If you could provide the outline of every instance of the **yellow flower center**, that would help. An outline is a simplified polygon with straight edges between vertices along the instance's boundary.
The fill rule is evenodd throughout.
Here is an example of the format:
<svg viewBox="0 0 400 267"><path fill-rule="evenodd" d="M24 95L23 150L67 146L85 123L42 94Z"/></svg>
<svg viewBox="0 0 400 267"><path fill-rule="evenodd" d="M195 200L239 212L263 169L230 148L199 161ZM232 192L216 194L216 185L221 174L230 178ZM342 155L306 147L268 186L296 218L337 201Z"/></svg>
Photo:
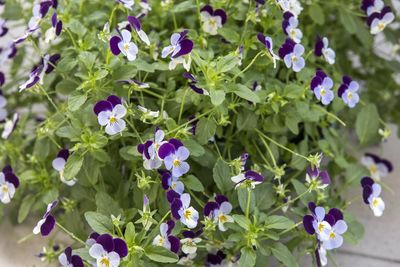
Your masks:
<svg viewBox="0 0 400 267"><path fill-rule="evenodd" d="M293 28L290 33L290 34L292 38L293 40L296 34L295 30Z"/></svg>
<svg viewBox="0 0 400 267"><path fill-rule="evenodd" d="M334 239L336 236L334 232L332 231L329 236L330 239Z"/></svg>
<svg viewBox="0 0 400 267"><path fill-rule="evenodd" d="M322 223L319 223L318 226L318 231L321 232L323 231L325 227L324 226Z"/></svg>
<svg viewBox="0 0 400 267"><path fill-rule="evenodd" d="M109 258L105 256L106 257L103 257L100 261L100 263L101 265L109 267L110 266L110 262Z"/></svg>
<svg viewBox="0 0 400 267"><path fill-rule="evenodd" d="M1 189L3 193L8 193L9 190L7 186L3 185Z"/></svg>
<svg viewBox="0 0 400 267"><path fill-rule="evenodd" d="M326 90L324 89L322 89L320 93L322 95L320 96L325 96L326 94Z"/></svg>
<svg viewBox="0 0 400 267"><path fill-rule="evenodd" d="M376 165L373 165L369 167L369 170L372 174L377 172L378 170Z"/></svg>
<svg viewBox="0 0 400 267"><path fill-rule="evenodd" d="M296 56L292 56L292 62L294 63L298 61L298 58Z"/></svg>
<svg viewBox="0 0 400 267"><path fill-rule="evenodd" d="M128 51L130 46L129 44L124 44L124 46L123 46L125 51Z"/></svg>
<svg viewBox="0 0 400 267"><path fill-rule="evenodd" d="M219 221L223 223L227 221L227 217L223 214L222 214L220 215L219 216Z"/></svg>
<svg viewBox="0 0 400 267"><path fill-rule="evenodd" d="M211 18L209 21L209 24L213 26L216 26L217 23L216 20Z"/></svg>
<svg viewBox="0 0 400 267"><path fill-rule="evenodd" d="M376 208L378 206L379 202L380 201L376 198L373 198L372 204L374 208L375 207Z"/></svg>
<svg viewBox="0 0 400 267"><path fill-rule="evenodd" d="M353 93L352 92L348 92L348 95L347 96L349 100L353 98Z"/></svg>
<svg viewBox="0 0 400 267"><path fill-rule="evenodd" d="M188 210L185 210L184 214L184 218L187 220L189 220L192 214L192 212L191 211L187 209Z"/></svg>
<svg viewBox="0 0 400 267"><path fill-rule="evenodd" d="M384 30L385 26L386 25L382 22L381 21L378 25L378 29L381 31Z"/></svg>
<svg viewBox="0 0 400 267"><path fill-rule="evenodd" d="M173 162L174 167L179 167L181 164L181 162L177 159L176 158Z"/></svg>
<svg viewBox="0 0 400 267"><path fill-rule="evenodd" d="M113 116L109 119L110 123L116 123L117 121L117 119Z"/></svg>
<svg viewBox="0 0 400 267"><path fill-rule="evenodd" d="M159 246L163 246L164 242L164 238L161 237L158 242Z"/></svg>

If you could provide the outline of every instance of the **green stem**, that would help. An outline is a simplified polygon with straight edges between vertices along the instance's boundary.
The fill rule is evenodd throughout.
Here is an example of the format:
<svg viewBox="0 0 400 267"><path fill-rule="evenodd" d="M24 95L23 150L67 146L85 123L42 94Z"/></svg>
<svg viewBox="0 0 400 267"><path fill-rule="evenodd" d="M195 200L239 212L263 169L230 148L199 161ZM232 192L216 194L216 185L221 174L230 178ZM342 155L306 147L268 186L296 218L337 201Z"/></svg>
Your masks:
<svg viewBox="0 0 400 267"><path fill-rule="evenodd" d="M166 133L166 135L168 135L185 127L191 123L192 123L201 118L214 111L214 109L211 109L205 112L193 119L177 127Z"/></svg>
<svg viewBox="0 0 400 267"><path fill-rule="evenodd" d="M178 123L180 123L182 114L183 112L185 101L186 95L188 91L188 89L185 89L185 91L182 99L181 102L179 113L178 119Z"/></svg>
<svg viewBox="0 0 400 267"><path fill-rule="evenodd" d="M338 117L334 114L328 111L322 107L318 105L314 105L313 107L321 111L327 115L327 116L331 117L337 121L345 127L346 127L346 123L343 121Z"/></svg>
<svg viewBox="0 0 400 267"><path fill-rule="evenodd" d="M294 229L301 225L303 222L301 221L297 223L291 227L281 232L280 235L282 235L288 232L289 232Z"/></svg>
<svg viewBox="0 0 400 267"><path fill-rule="evenodd" d="M56 221L56 225L63 231L73 239L85 246L86 246L86 243L82 240L80 239L71 232L64 227L60 224L57 222Z"/></svg>
<svg viewBox="0 0 400 267"><path fill-rule="evenodd" d="M270 147L267 142L263 139L261 139L269 154L275 168L277 167L277 164L273 154L270 148Z"/></svg>
<svg viewBox="0 0 400 267"><path fill-rule="evenodd" d="M141 137L133 123L132 123L128 120L126 120L128 124L134 131L136 136L140 141L142 144L143 142L143 141Z"/></svg>
<svg viewBox="0 0 400 267"><path fill-rule="evenodd" d="M231 80L232 81L233 81L239 76L244 73L254 64L258 57L264 54L265 53L264 51L260 51L252 60L245 68L234 76Z"/></svg>
<svg viewBox="0 0 400 267"><path fill-rule="evenodd" d="M287 202L282 204L271 211L267 213L268 216L272 214L278 210L279 210L285 206L295 202L296 201L307 194L311 192L311 190L309 189L303 192L303 193L299 195L295 198L291 200L290 200Z"/></svg>
<svg viewBox="0 0 400 267"><path fill-rule="evenodd" d="M246 215L246 218L249 218L250 208L251 198L251 194L252 190L249 188L247 189L248 193L247 200Z"/></svg>

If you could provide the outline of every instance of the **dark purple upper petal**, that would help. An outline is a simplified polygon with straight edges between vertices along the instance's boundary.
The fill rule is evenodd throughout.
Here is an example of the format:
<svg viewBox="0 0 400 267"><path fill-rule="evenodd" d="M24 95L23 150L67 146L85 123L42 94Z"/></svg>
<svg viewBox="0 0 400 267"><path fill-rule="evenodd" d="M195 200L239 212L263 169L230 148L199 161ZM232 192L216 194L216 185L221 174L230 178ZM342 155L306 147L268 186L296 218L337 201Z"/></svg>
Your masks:
<svg viewBox="0 0 400 267"><path fill-rule="evenodd" d="M100 244L107 252L110 252L114 250L114 242L112 236L109 234L101 234L96 240L96 242Z"/></svg>
<svg viewBox="0 0 400 267"><path fill-rule="evenodd" d="M108 101L104 100L101 100L96 103L93 109L94 112L97 116L100 112L105 111L112 111L113 107L112 103Z"/></svg>
<svg viewBox="0 0 400 267"><path fill-rule="evenodd" d="M314 167L309 166L307 167L307 171L308 175L312 178L316 178L320 176L319 175L320 173L318 168L316 167L312 168Z"/></svg>
<svg viewBox="0 0 400 267"><path fill-rule="evenodd" d="M182 75L183 77L187 79L192 81L193 82L197 82L197 81L194 76L190 73L188 72L184 72Z"/></svg>
<svg viewBox="0 0 400 267"><path fill-rule="evenodd" d="M77 255L73 255L71 258L71 259L70 263L74 266L72 267L84 267L84 265L83 261L81 257Z"/></svg>
<svg viewBox="0 0 400 267"><path fill-rule="evenodd" d="M67 161L68 158L70 154L68 149L63 149L59 151L57 155L57 157L60 157Z"/></svg>
<svg viewBox="0 0 400 267"><path fill-rule="evenodd" d="M334 217L335 218L335 222L341 220L343 220L343 214L339 209L335 208L331 208L328 213L330 215Z"/></svg>
<svg viewBox="0 0 400 267"><path fill-rule="evenodd" d="M323 39L318 36L316 41L315 46L314 54L319 57L322 56L322 49L324 45L322 40Z"/></svg>
<svg viewBox="0 0 400 267"><path fill-rule="evenodd" d="M204 211L203 211L205 216L209 216L214 210L219 208L219 204L216 202L212 202L214 201L206 203L204 207Z"/></svg>
<svg viewBox="0 0 400 267"><path fill-rule="evenodd" d="M229 202L228 198L226 196L222 195L217 195L215 196L215 200L218 204L222 204L224 202Z"/></svg>
<svg viewBox="0 0 400 267"><path fill-rule="evenodd" d="M137 32L141 30L141 25L140 20L133 16L128 16L128 21L130 24Z"/></svg>
<svg viewBox="0 0 400 267"><path fill-rule="evenodd" d="M330 214L326 214L324 218L324 221L328 222L331 226L335 226L334 225L336 222L336 220L334 216Z"/></svg>
<svg viewBox="0 0 400 267"><path fill-rule="evenodd" d="M372 158L375 163L379 163L381 160L381 159L378 155L371 153L367 153L363 154L367 157L368 157Z"/></svg>
<svg viewBox="0 0 400 267"><path fill-rule="evenodd" d="M172 139L169 139L168 143L172 144L174 147L176 151L179 147L183 146L183 144L180 140L175 138L170 138Z"/></svg>
<svg viewBox="0 0 400 267"><path fill-rule="evenodd" d="M114 238L113 241L114 247L114 251L118 253L121 258L126 257L128 254L128 248L126 243L123 239L119 238Z"/></svg>
<svg viewBox="0 0 400 267"><path fill-rule="evenodd" d="M13 173L11 172L6 172L5 174L4 172L5 179L6 181L12 183L16 189L17 188L18 188L20 184L18 177Z"/></svg>
<svg viewBox="0 0 400 267"><path fill-rule="evenodd" d="M175 199L179 199L180 197L179 193L178 193L175 191L171 189L172 190L167 191L166 193L166 197L169 203L173 203Z"/></svg>
<svg viewBox="0 0 400 267"><path fill-rule="evenodd" d="M362 0L361 7L361 9L365 12L367 11L368 7L373 6L375 1L376 0Z"/></svg>
<svg viewBox="0 0 400 267"><path fill-rule="evenodd" d="M175 198L172 203L171 206L171 212L174 218L178 220L179 218L180 220L180 216L178 212L181 208L183 204L182 203L180 199L179 198ZM171 189L169 192L172 191Z"/></svg>
<svg viewBox="0 0 400 267"><path fill-rule="evenodd" d="M168 226L167 235L170 235L175 226L175 222L172 220L168 220L167 223Z"/></svg>
<svg viewBox="0 0 400 267"><path fill-rule="evenodd" d="M342 96L348 88L348 85L344 84L341 84L338 90L338 96L341 97L342 97Z"/></svg>
<svg viewBox="0 0 400 267"><path fill-rule="evenodd" d="M45 221L42 225L40 229L41 235L44 236L48 236L54 228L56 223L56 222L55 218L51 215L48 215L45 220Z"/></svg>
<svg viewBox="0 0 400 267"><path fill-rule="evenodd" d="M90 239L98 240L96 239L101 235L96 232L92 232L89 236Z"/></svg>
<svg viewBox="0 0 400 267"><path fill-rule="evenodd" d="M342 79L343 83L349 85L352 81L351 77L350 77L346 75L342 77Z"/></svg>
<svg viewBox="0 0 400 267"><path fill-rule="evenodd" d="M169 241L171 245L170 250L175 253L178 253L180 246L180 240L176 237L172 235L168 236L168 241Z"/></svg>
<svg viewBox="0 0 400 267"><path fill-rule="evenodd" d="M292 40L288 38L287 38L280 48L278 52L279 56L279 57L283 59L286 55L292 53L295 45L295 42Z"/></svg>
<svg viewBox="0 0 400 267"><path fill-rule="evenodd" d="M380 19L380 14L382 13L375 12L374 13L367 17L367 18L366 22L368 26L372 26L371 25L374 19Z"/></svg>
<svg viewBox="0 0 400 267"><path fill-rule="evenodd" d="M118 45L121 41L121 38L118 36L114 36L110 39L109 43L111 52L115 55L116 55L116 56L120 54L121 52L118 46Z"/></svg>
<svg viewBox="0 0 400 267"><path fill-rule="evenodd" d="M313 235L315 232L315 230L313 226L314 217L310 215L305 215L303 218L303 225L305 229L308 234Z"/></svg>
<svg viewBox="0 0 400 267"><path fill-rule="evenodd" d="M245 174L246 179L248 179L259 182L263 182L264 181L264 177L260 174L254 171L253 171L249 170L251 171L246 171Z"/></svg>
<svg viewBox="0 0 400 267"><path fill-rule="evenodd" d="M162 159L163 159L169 155L173 153L175 153L175 148L173 144L169 143L165 143L161 145L158 150L158 156Z"/></svg>
<svg viewBox="0 0 400 267"><path fill-rule="evenodd" d="M187 231L183 231L182 234L185 238L195 238L195 234L194 232L190 230L185 230Z"/></svg>
<svg viewBox="0 0 400 267"><path fill-rule="evenodd" d="M370 185L365 185L364 187L363 185L363 190L362 194L364 203L369 204L368 197L369 199L369 197L373 192L372 186Z"/></svg>
<svg viewBox="0 0 400 267"><path fill-rule="evenodd" d="M195 85L195 83L190 83L189 86L193 91L199 94L204 94L204 89L200 88Z"/></svg>
<svg viewBox="0 0 400 267"><path fill-rule="evenodd" d="M55 30L56 36L59 36L61 33L63 26L63 25L62 21L58 21L56 25Z"/></svg>
<svg viewBox="0 0 400 267"><path fill-rule="evenodd" d="M308 205L309 210L314 214L315 214L315 212L316 204L313 202L309 202Z"/></svg>
<svg viewBox="0 0 400 267"><path fill-rule="evenodd" d="M330 184L331 182L329 174L327 171L321 171L319 175L322 183L325 184Z"/></svg>
<svg viewBox="0 0 400 267"><path fill-rule="evenodd" d="M364 187L368 185L371 186L374 184L374 180L369 177L363 177L361 180L361 186Z"/></svg>
<svg viewBox="0 0 400 267"><path fill-rule="evenodd" d="M51 0L49 1L44 1L40 3L40 13L42 18L45 17L48 12L49 8L53 5L53 3Z"/></svg>
<svg viewBox="0 0 400 267"><path fill-rule="evenodd" d="M114 107L119 104L122 104L122 102L120 98L118 96L114 95L110 95L107 99L107 101L109 101L113 106Z"/></svg>
<svg viewBox="0 0 400 267"><path fill-rule="evenodd" d="M3 86L5 82L5 77L4 73L0 71L0 86Z"/></svg>
<svg viewBox="0 0 400 267"><path fill-rule="evenodd" d="M206 12L210 14L211 15L213 15L213 8L209 5L207 5L203 7L200 11L201 12L205 11Z"/></svg>
<svg viewBox="0 0 400 267"><path fill-rule="evenodd" d="M312 80L311 81L311 85L310 87L312 91L314 91L316 87L322 84L323 80L318 76L314 76Z"/></svg>
<svg viewBox="0 0 400 267"><path fill-rule="evenodd" d="M71 247L67 247L64 252L66 256L68 262L72 261L71 260L72 254L72 249Z"/></svg>
<svg viewBox="0 0 400 267"><path fill-rule="evenodd" d="M393 171L393 167L392 163L388 160L384 159L381 159L380 163L384 164L387 168L389 172L392 172Z"/></svg>
<svg viewBox="0 0 400 267"><path fill-rule="evenodd" d="M225 24L227 20L227 16L225 11L222 9L218 9L216 10L215 10L213 15L215 16L219 16L221 19L221 23L224 24Z"/></svg>
<svg viewBox="0 0 400 267"><path fill-rule="evenodd" d="M55 66L59 60L60 60L61 56L60 54L55 54L51 56L50 56L49 60L49 64L48 64L46 69L45 72L47 74L51 73L54 69Z"/></svg>
<svg viewBox="0 0 400 267"><path fill-rule="evenodd" d="M54 12L51 18L52 26L55 27L56 27L58 21L57 17L57 13L55 12Z"/></svg>
<svg viewBox="0 0 400 267"><path fill-rule="evenodd" d="M178 58L176 57L182 56L188 54L192 51L193 47L193 43L192 41L188 39L183 39L185 40L180 41L180 44L181 48L178 53L173 56L173 58Z"/></svg>
<svg viewBox="0 0 400 267"><path fill-rule="evenodd" d="M266 36L262 33L260 31L257 35L257 39L265 46L266 46L265 37Z"/></svg>

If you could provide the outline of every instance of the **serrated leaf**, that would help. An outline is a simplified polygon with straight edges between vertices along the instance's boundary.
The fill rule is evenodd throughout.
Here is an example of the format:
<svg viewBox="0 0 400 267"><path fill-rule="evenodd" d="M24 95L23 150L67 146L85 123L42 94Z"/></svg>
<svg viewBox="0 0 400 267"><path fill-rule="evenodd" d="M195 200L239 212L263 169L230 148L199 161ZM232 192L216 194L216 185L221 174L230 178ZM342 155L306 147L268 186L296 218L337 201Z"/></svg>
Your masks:
<svg viewBox="0 0 400 267"><path fill-rule="evenodd" d="M217 126L215 122L212 118L201 118L197 124L196 133L197 138L200 144L206 144L215 134Z"/></svg>
<svg viewBox="0 0 400 267"><path fill-rule="evenodd" d="M79 93L81 92L75 92L69 96L68 99L68 109L72 111L76 111L77 110L86 102L87 98L88 97L84 94Z"/></svg>
<svg viewBox="0 0 400 267"><path fill-rule="evenodd" d="M226 162L221 159L218 159L213 169L213 178L218 188L222 192L228 192L228 191L233 189L234 184L231 180L231 174L230 167Z"/></svg>
<svg viewBox="0 0 400 267"><path fill-rule="evenodd" d="M237 84L235 89L233 92L240 97L249 101L253 103L258 103L261 101L258 95L248 87L241 84Z"/></svg>
<svg viewBox="0 0 400 267"><path fill-rule="evenodd" d="M81 168L83 163L83 157L77 153L75 152L69 157L67 162L65 166L64 172L64 176L66 180L70 180L74 178L77 175Z"/></svg>
<svg viewBox="0 0 400 267"><path fill-rule="evenodd" d="M87 222L92 229L100 234L107 233L112 233L113 231L113 226L112 222L110 218L100 213L91 211L87 211L84 215Z"/></svg>

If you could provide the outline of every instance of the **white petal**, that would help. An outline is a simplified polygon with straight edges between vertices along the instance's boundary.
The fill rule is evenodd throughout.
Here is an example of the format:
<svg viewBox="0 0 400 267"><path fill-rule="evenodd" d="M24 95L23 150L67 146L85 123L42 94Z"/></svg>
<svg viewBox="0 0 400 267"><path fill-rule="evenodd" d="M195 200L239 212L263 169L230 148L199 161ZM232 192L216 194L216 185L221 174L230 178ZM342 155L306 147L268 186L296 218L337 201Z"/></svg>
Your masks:
<svg viewBox="0 0 400 267"><path fill-rule="evenodd" d="M125 29L121 31L122 39L124 43L129 43L131 40L131 34L127 29L126 31Z"/></svg>
<svg viewBox="0 0 400 267"><path fill-rule="evenodd" d="M96 259L100 258L107 253L104 249L101 244L95 243L89 250L89 255L94 258Z"/></svg>
<svg viewBox="0 0 400 267"><path fill-rule="evenodd" d="M115 117L119 119L125 116L127 112L126 108L122 105L121 104L117 104L113 109L113 111L112 112Z"/></svg>
<svg viewBox="0 0 400 267"><path fill-rule="evenodd" d="M101 111L98 115L98 122L101 126L105 126L105 125L109 124L110 116L111 118L112 112L110 111Z"/></svg>
<svg viewBox="0 0 400 267"><path fill-rule="evenodd" d="M142 30L141 30L137 32L139 37L142 41L148 45L150 45L150 41L146 33Z"/></svg>
<svg viewBox="0 0 400 267"><path fill-rule="evenodd" d="M61 171L64 169L66 162L64 158L60 157L56 158L52 161L52 166L55 170L60 172Z"/></svg>

